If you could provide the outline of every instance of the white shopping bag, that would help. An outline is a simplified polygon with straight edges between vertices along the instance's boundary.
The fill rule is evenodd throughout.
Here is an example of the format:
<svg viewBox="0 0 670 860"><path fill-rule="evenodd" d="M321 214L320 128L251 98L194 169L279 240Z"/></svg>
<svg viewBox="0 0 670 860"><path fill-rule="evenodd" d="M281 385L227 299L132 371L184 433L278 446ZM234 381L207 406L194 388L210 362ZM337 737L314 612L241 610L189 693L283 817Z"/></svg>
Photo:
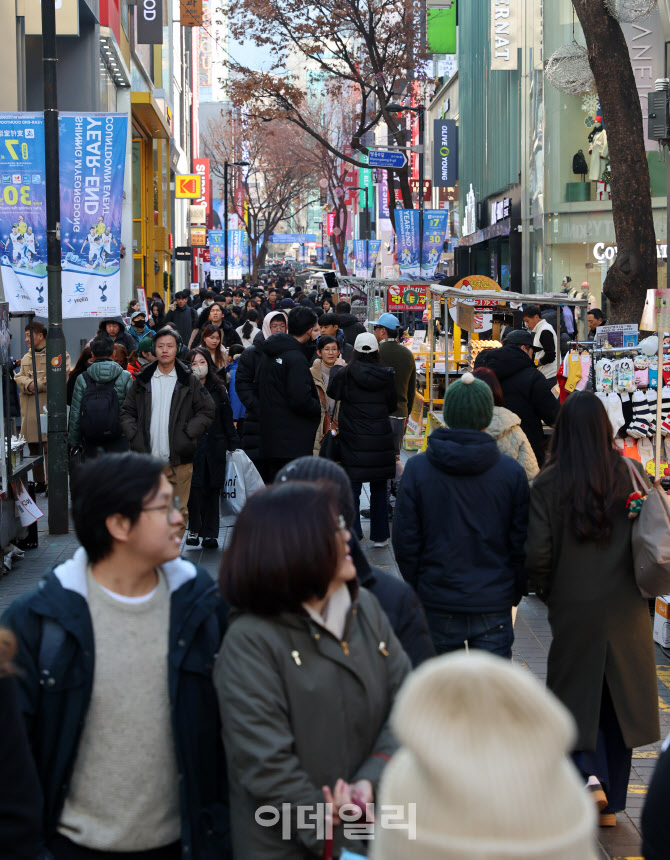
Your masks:
<svg viewBox="0 0 670 860"><path fill-rule="evenodd" d="M21 526L25 527L29 526L44 515L43 513L30 496L22 481L19 480L12 483L15 499L16 512L20 520Z"/></svg>
<svg viewBox="0 0 670 860"><path fill-rule="evenodd" d="M258 490L264 488L264 483L258 471L253 463L241 448L227 453L227 462L225 484L221 495L228 503L235 514L240 513L248 497Z"/></svg>

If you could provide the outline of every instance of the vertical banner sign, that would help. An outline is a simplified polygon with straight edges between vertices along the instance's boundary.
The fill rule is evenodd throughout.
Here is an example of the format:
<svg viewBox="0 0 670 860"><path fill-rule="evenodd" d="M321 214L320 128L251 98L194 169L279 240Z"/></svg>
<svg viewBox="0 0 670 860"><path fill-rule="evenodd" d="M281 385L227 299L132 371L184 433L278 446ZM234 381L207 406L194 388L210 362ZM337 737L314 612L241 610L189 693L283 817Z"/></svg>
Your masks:
<svg viewBox="0 0 670 860"><path fill-rule="evenodd" d="M61 114L59 124L61 232L63 315L65 319L120 314L120 239L127 124L126 114ZM3 246L0 261L5 298L12 312L31 311L45 318L47 313L45 169L43 117L40 113L0 114L0 240Z"/></svg>
<svg viewBox="0 0 670 860"><path fill-rule="evenodd" d="M137 7L137 22L136 39L138 44L153 44L162 45L163 41L163 4L162 0L138 0Z"/></svg>
<svg viewBox="0 0 670 860"><path fill-rule="evenodd" d="M490 38L491 70L516 70L518 66L518 49L520 45L520 31L521 15L520 0L491 0L491 31Z"/></svg>
<svg viewBox="0 0 670 860"><path fill-rule="evenodd" d="M448 210L424 210L423 243L421 265L421 276L429 278L434 277L435 271L441 256L447 231L449 214Z"/></svg>
<svg viewBox="0 0 670 860"><path fill-rule="evenodd" d="M0 114L0 241L2 245L0 263L5 299L12 313L31 311L43 317L47 317L46 222L45 161L43 113L16 113L12 114Z"/></svg>
<svg viewBox="0 0 670 860"><path fill-rule="evenodd" d="M373 274L377 262L381 245L381 240L370 240L369 243L368 259L369 275Z"/></svg>
<svg viewBox="0 0 670 860"><path fill-rule="evenodd" d="M224 249L225 245L224 238L224 231L209 231L208 236L209 240L210 260L210 277L214 280L224 281L225 275L225 268Z"/></svg>
<svg viewBox="0 0 670 860"><path fill-rule="evenodd" d="M244 239L245 231L241 230L230 230L228 237L228 250L229 254L228 261L228 274L230 279L235 280L241 280L246 259L245 260L246 250L244 244Z"/></svg>
<svg viewBox="0 0 670 860"><path fill-rule="evenodd" d="M359 239L354 241L354 265L355 275L359 277L367 277L367 273L365 265L366 243L365 239Z"/></svg>
<svg viewBox="0 0 670 860"><path fill-rule="evenodd" d="M325 262L326 251L325 247L322 245L318 246L316 250L317 262L318 265L323 265Z"/></svg>
<svg viewBox="0 0 670 860"><path fill-rule="evenodd" d="M201 176L201 197L193 201L194 205L204 206L206 211L206 222L209 223L209 215L211 211L210 188L210 166L208 158L197 158L193 159L193 172Z"/></svg>
<svg viewBox="0 0 670 860"><path fill-rule="evenodd" d="M327 213L326 226L327 235L332 235L335 224L335 213Z"/></svg>
<svg viewBox="0 0 670 860"><path fill-rule="evenodd" d="M402 277L419 276L419 209L396 209L395 215L396 219L398 263L400 271Z"/></svg>
<svg viewBox="0 0 670 860"><path fill-rule="evenodd" d="M63 318L75 318L116 315L120 313L120 255L122 204L127 132L127 114L89 114L61 113L59 127L61 232L70 240L61 242Z"/></svg>
<svg viewBox="0 0 670 860"><path fill-rule="evenodd" d="M458 177L458 128L455 120L443 119L435 119L434 123L433 146L433 187L455 187Z"/></svg>
<svg viewBox="0 0 670 860"><path fill-rule="evenodd" d="M378 200L379 214L379 219L390 219L388 188L388 172L385 170L381 170L381 180L379 186Z"/></svg>

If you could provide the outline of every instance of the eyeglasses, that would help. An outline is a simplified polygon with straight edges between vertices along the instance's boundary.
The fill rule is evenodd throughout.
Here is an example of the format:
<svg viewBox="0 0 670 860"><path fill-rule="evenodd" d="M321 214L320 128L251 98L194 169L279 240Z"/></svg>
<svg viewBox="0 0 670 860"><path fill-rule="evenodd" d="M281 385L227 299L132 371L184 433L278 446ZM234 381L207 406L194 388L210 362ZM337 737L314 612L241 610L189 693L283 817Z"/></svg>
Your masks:
<svg viewBox="0 0 670 860"><path fill-rule="evenodd" d="M168 522L171 522L171 517L176 511L181 518L181 510L179 497L174 497L171 501L166 504L157 506L144 507L140 510L144 512L159 511L165 512Z"/></svg>

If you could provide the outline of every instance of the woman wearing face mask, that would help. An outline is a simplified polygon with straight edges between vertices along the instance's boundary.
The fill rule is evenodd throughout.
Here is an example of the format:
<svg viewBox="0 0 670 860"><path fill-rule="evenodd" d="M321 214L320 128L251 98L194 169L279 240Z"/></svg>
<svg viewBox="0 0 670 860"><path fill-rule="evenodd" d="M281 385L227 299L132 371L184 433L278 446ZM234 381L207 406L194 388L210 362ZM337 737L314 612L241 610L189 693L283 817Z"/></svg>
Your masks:
<svg viewBox="0 0 670 860"><path fill-rule="evenodd" d="M219 498L221 490L225 483L226 461L226 452L240 446L233 418L232 408L224 384L220 379L207 349L200 347L192 351L187 358L192 372L206 388L216 405L215 420L199 439L193 463L193 471L188 506L189 519L186 546L198 546L202 537L202 548L214 549L218 548L219 517Z"/></svg>

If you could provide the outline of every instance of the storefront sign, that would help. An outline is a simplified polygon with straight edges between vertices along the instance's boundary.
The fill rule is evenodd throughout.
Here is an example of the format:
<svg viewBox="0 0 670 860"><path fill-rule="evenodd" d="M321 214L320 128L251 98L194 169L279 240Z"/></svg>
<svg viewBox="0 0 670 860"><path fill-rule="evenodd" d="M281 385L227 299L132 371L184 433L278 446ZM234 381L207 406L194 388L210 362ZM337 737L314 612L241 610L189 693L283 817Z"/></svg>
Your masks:
<svg viewBox="0 0 670 860"><path fill-rule="evenodd" d="M388 289L388 311L392 312L401 311L423 311L426 305L426 286L419 284L412 285L404 284L390 285Z"/></svg>
<svg viewBox="0 0 670 860"><path fill-rule="evenodd" d="M175 197L181 199L199 199L202 195L202 177L198 174L185 174L175 176Z"/></svg>
<svg viewBox="0 0 670 860"><path fill-rule="evenodd" d="M195 204L205 208L205 215L208 216L211 210L210 190L209 167L209 158L195 158L193 161L193 169L195 173L201 176L201 196L195 200Z"/></svg>
<svg viewBox="0 0 670 860"><path fill-rule="evenodd" d="M490 202L490 224L492 225L510 217L512 202L511 198L504 198L503 200Z"/></svg>
<svg viewBox="0 0 670 860"><path fill-rule="evenodd" d="M180 24L184 27L192 26L199 27L203 26L203 5L202 0L181 0L180 7Z"/></svg>
<svg viewBox="0 0 670 860"><path fill-rule="evenodd" d="M191 205L189 208L189 220L192 225L204 225L206 222L206 210L205 206L197 205Z"/></svg>
<svg viewBox="0 0 670 860"><path fill-rule="evenodd" d="M516 70L518 66L519 35L521 15L520 0L491 0L491 28L490 32L491 48L491 70Z"/></svg>
<svg viewBox="0 0 670 860"><path fill-rule="evenodd" d="M432 183L430 179L423 179L423 196L424 202L430 202L431 200ZM419 191L419 179L410 179L410 189L413 195L418 195Z"/></svg>
<svg viewBox="0 0 670 860"><path fill-rule="evenodd" d="M656 9L645 20L630 24L622 24L621 28L629 50L632 67L643 116L647 116L647 94L653 90L656 79L665 77L665 40L663 23L660 10ZM645 146L648 151L655 151L657 146L655 141L647 139L645 134Z"/></svg>
<svg viewBox="0 0 670 860"><path fill-rule="evenodd" d="M606 260L613 261L616 257L618 249L616 245L608 245L602 242L597 242L593 248L593 255L597 262L602 262ZM667 259L667 243L657 243L657 259Z"/></svg>
<svg viewBox="0 0 670 860"><path fill-rule="evenodd" d="M466 197L466 204L464 208L464 222L462 230L462 236L467 236L477 232L476 205L476 199L472 183L471 185Z"/></svg>
<svg viewBox="0 0 670 860"><path fill-rule="evenodd" d="M137 7L137 28L136 39L138 44L151 44L162 45L163 41L163 5L162 0L138 0Z"/></svg>
<svg viewBox="0 0 670 860"><path fill-rule="evenodd" d="M205 227L191 227L190 235L191 239L191 245L194 247L205 247L207 242L207 231Z"/></svg>
<svg viewBox="0 0 670 860"><path fill-rule="evenodd" d="M447 119L435 119L433 127L433 185L438 188L455 186L458 176L458 128L455 120Z"/></svg>

